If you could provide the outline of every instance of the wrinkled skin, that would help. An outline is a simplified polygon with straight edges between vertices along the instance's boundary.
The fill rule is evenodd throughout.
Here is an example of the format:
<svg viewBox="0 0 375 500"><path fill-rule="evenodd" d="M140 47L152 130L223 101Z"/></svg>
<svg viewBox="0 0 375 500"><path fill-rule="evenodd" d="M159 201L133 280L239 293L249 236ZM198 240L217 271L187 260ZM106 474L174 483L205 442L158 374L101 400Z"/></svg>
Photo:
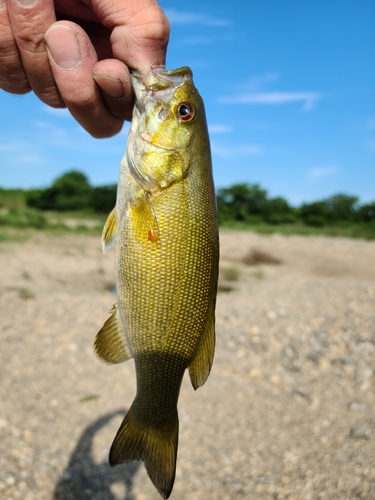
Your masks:
<svg viewBox="0 0 375 500"><path fill-rule="evenodd" d="M154 65L164 64L169 34L169 24L163 12L155 0L119 1L113 0L36 0L30 5L25 5L27 0L0 0L0 88L14 94L22 94L32 90L44 102L53 107L67 107L79 123L94 137L108 137L120 131L125 119L130 120L133 104L133 97L129 74L129 68L146 74Z"/></svg>

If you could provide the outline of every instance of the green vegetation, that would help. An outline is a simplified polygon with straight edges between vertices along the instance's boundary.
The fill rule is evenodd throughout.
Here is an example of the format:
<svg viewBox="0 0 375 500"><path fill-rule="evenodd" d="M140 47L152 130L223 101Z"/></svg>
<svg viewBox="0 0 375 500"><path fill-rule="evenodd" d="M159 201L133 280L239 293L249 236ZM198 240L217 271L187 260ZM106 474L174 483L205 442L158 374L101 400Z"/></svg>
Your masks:
<svg viewBox="0 0 375 500"><path fill-rule="evenodd" d="M35 297L34 293L29 290L30 289L25 288L21 288L19 291L19 298L26 300L35 298Z"/></svg>
<svg viewBox="0 0 375 500"><path fill-rule="evenodd" d="M46 226L47 222L46 218L43 213L35 209L10 207L0 211L0 226L9 226L13 227L24 228L28 227L40 229L44 228Z"/></svg>
<svg viewBox="0 0 375 500"><path fill-rule="evenodd" d="M234 267L226 267L220 269L220 276L223 280L228 281L237 281L239 278L240 272L238 268Z"/></svg>
<svg viewBox="0 0 375 500"><path fill-rule="evenodd" d="M116 185L109 186L95 187L90 186L88 179L83 173L74 170L64 174L53 182L52 186L45 189L36 189L28 191L26 195L27 206L46 211L68 212L69 211L86 211L90 212L107 213L111 211L115 204L116 198Z"/></svg>
<svg viewBox="0 0 375 500"><path fill-rule="evenodd" d="M293 207L284 199L280 197L272 198L268 197L267 191L256 184L241 183L217 191L217 201L220 226L224 228L250 230L267 234L275 232L289 234L341 236L371 239L375 239L375 202L360 205L358 197L339 193L326 199L304 204L300 207ZM15 238L14 229L46 229L58 232L72 231L98 234L102 228L106 217L116 203L116 185L94 187L90 185L88 178L81 172L73 170L57 178L49 188L28 190L14 189L7 190L0 188L0 242Z"/></svg>
<svg viewBox="0 0 375 500"><path fill-rule="evenodd" d="M327 199L304 204L299 208L291 207L284 198L268 198L267 192L258 185L237 184L227 188L220 189L217 194L219 221L220 225L227 228L251 230L262 233L268 233L279 232L285 234L302 234L306 235L321 234L332 236L344 236L371 239L375 238L375 202L360 206L358 197L344 194L338 194Z"/></svg>
<svg viewBox="0 0 375 500"><path fill-rule="evenodd" d="M96 394L90 394L88 395L83 397L78 401L83 402L88 402L98 400L100 396Z"/></svg>
<svg viewBox="0 0 375 500"><path fill-rule="evenodd" d="M8 190L0 188L0 241L14 240L16 236L14 232L9 230L11 228L24 229L47 229L57 233L69 231L99 234L102 230L106 217L115 204L116 196L116 186L92 187L89 183L87 177L80 172L74 170L64 174L55 180L51 186L44 189L34 189L28 190L12 189Z"/></svg>

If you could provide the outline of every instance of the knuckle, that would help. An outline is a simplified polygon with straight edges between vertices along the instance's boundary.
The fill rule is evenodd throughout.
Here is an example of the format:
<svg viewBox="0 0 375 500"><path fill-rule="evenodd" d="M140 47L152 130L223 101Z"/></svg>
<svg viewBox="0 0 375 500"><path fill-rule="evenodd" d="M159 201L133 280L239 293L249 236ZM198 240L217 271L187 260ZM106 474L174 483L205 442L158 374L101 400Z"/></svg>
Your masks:
<svg viewBox="0 0 375 500"><path fill-rule="evenodd" d="M0 77L0 88L5 91L14 94L21 94L19 95L25 94L31 91L31 88L26 80L23 84L23 85L18 82L16 82L8 80L4 81L4 79Z"/></svg>
<svg viewBox="0 0 375 500"><path fill-rule="evenodd" d="M38 96L42 102L43 102L49 106L55 108L62 108L66 107L66 106L61 96L56 87L52 87L48 89L43 89L43 92L38 95Z"/></svg>
<svg viewBox="0 0 375 500"><path fill-rule="evenodd" d="M44 35L40 33L34 33L30 26L26 26L21 29L15 33L15 40L18 46L23 50L27 51L31 53L36 53L45 52L46 50L44 38Z"/></svg>
<svg viewBox="0 0 375 500"><path fill-rule="evenodd" d="M107 108L109 112L117 118L121 120L126 120L130 121L132 116L133 105L133 101L126 98L112 98L103 94L103 99Z"/></svg>
<svg viewBox="0 0 375 500"><path fill-rule="evenodd" d="M161 22L153 22L153 23L149 25L149 31L148 35L150 39L151 38L166 42L168 41L170 32L170 28L169 23L166 17L164 17L159 21Z"/></svg>
<svg viewBox="0 0 375 500"><path fill-rule="evenodd" d="M8 92L15 94L23 94L29 92L31 89L30 85L23 67L19 59L14 60L13 58L4 58L0 60L0 88Z"/></svg>
<svg viewBox="0 0 375 500"><path fill-rule="evenodd" d="M117 134L121 131L123 122L117 119L113 119L108 123L93 125L85 129L90 133L90 135L96 139L101 139L110 137Z"/></svg>
<svg viewBox="0 0 375 500"><path fill-rule="evenodd" d="M162 10L158 9L151 18L148 19L148 22L143 26L144 32L144 37L151 40L156 40L167 44L169 38L170 32L170 26L168 20Z"/></svg>
<svg viewBox="0 0 375 500"><path fill-rule="evenodd" d="M97 104L97 96L93 93L91 88L81 87L77 88L72 88L64 93L64 98L71 106L78 107L85 112L90 113L96 108Z"/></svg>
<svg viewBox="0 0 375 500"><path fill-rule="evenodd" d="M83 88L79 88L68 95L62 92L62 96L66 105L73 116L92 137L98 139L110 137L118 133L121 129L123 124L123 120L115 116L110 112L97 94Z"/></svg>

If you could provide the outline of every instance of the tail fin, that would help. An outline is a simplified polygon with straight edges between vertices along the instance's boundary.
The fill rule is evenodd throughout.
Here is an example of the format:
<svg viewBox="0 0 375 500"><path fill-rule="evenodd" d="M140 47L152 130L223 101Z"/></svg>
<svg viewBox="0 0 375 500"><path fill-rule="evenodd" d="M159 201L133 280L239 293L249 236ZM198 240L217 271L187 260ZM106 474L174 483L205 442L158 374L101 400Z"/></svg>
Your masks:
<svg viewBox="0 0 375 500"><path fill-rule="evenodd" d="M109 460L111 467L136 460L143 460L148 474L151 480L163 499L167 499L170 495L172 490L175 478L176 465L178 441L178 427L179 429L177 410L175 416L171 425L165 426L161 429L157 429L146 425L137 419L133 408L131 406L120 427L114 440L110 451Z"/></svg>

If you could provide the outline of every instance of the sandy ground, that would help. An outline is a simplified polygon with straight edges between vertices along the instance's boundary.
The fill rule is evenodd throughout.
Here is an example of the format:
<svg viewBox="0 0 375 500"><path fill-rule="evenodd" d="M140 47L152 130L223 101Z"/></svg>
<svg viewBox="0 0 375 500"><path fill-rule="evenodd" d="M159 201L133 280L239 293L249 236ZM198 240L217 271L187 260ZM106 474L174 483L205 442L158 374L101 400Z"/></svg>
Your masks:
<svg viewBox="0 0 375 500"><path fill-rule="evenodd" d="M221 237L221 288L217 308L217 346L214 366L207 384L194 393L187 376L184 381L179 404L180 438L176 482L171 498L184 500L233 499L308 500L375 499L375 377L375 242L317 237L262 236L250 233L222 232ZM114 284L113 251L102 256L99 238L69 235L59 237L41 233L22 243L0 243L0 282L0 499L5 500L157 500L159 496L149 480L142 464L134 463L110 469L107 463L108 451L124 413L132 401L136 389L133 362L110 367L98 362L92 351L93 340L115 298L112 288ZM265 253L282 262L276 264L247 265L243 262L255 249L265 262Z"/></svg>

